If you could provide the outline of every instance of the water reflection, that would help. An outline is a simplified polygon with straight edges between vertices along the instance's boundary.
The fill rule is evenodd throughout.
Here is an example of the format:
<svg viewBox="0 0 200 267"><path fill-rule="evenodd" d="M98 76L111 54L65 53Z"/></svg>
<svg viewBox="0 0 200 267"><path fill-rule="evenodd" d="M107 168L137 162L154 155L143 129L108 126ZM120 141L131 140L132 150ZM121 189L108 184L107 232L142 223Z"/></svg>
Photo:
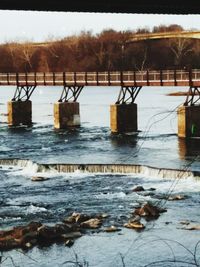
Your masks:
<svg viewBox="0 0 200 267"><path fill-rule="evenodd" d="M111 140L112 145L117 148L118 147L136 147L137 145L137 135L133 134L111 134L110 138Z"/></svg>
<svg viewBox="0 0 200 267"><path fill-rule="evenodd" d="M192 138L188 139L184 138L179 138L178 141L179 155L180 159L184 159L189 156L196 156L200 154L200 138Z"/></svg>

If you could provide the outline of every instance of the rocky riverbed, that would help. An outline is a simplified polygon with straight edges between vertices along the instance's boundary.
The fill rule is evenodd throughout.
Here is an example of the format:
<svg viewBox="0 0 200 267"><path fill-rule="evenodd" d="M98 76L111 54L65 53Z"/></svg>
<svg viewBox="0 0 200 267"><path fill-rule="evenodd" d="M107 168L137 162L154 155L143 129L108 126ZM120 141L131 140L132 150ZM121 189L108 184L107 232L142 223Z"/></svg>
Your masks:
<svg viewBox="0 0 200 267"><path fill-rule="evenodd" d="M99 266L123 266L119 255L123 255L126 266L133 266L132 259L138 262L133 265L139 267L158 259L161 253L164 260L171 255L163 240L173 240L192 250L199 239L198 234L200 222L197 211L197 206L199 202L199 181L197 177L190 177L178 180L133 174L122 175L124 174L73 173L58 173L54 172L38 173L33 170L9 166L3 166L0 170L1 181L0 190L1 202L0 217L1 223L0 242L4 266L10 266L11 262L8 257L10 254L15 264L19 266L49 266L62 266L63 261L76 261L75 254L77 255L80 263L87 261L90 267L99 262ZM174 253L183 257L186 253L172 241L168 244L173 247ZM172 193L168 194L175 182L177 183ZM153 244L160 249L156 250ZM144 254L148 256L144 258Z"/></svg>
<svg viewBox="0 0 200 267"><path fill-rule="evenodd" d="M74 240L85 234L90 230L92 233L104 231L105 232L116 232L122 230L114 225L107 227L102 228L103 222L109 216L108 214L90 215L73 212L69 217L64 218L62 222L51 226L43 224L40 222L31 222L27 225L17 226L9 230L0 231L0 251L6 251L18 248L25 249L29 249L37 245L42 245L46 246L55 243L63 243L67 246L73 246ZM137 230L141 230L145 228L145 225L141 222L142 216L147 221L159 218L160 213L165 212L166 210L153 205L149 203L147 203L142 206L137 208L133 213L133 215L128 222L123 225L125 227Z"/></svg>

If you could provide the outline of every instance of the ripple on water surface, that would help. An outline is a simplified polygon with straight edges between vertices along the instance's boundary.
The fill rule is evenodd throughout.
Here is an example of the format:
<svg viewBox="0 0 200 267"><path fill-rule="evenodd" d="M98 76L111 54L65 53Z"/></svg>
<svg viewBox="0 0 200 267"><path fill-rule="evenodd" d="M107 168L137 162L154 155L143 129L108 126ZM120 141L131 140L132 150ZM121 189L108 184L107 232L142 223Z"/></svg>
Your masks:
<svg viewBox="0 0 200 267"><path fill-rule="evenodd" d="M49 179L42 182L35 182L31 181L32 172L29 174L22 169L18 169L14 167L11 169L4 167L0 171L0 194L1 198L0 221L2 228L26 223L32 220L41 221L45 223L56 223L61 221L65 217L74 211L92 214L95 213L107 213L110 215L104 224L108 226L114 224L123 229L120 233L106 234L104 233L85 236L75 242L73 248L76 253L79 253L80 260L87 259L91 265L100 260L99 266L111 266L107 265L109 260L112 266L120 266L120 258L115 259L119 253L125 253L130 246L133 246L138 253L133 255L131 251L127 259L127 266L132 266L130 258L134 259L141 263L145 263L145 259L140 257L147 247L144 248L146 243L142 241L151 239L148 234L153 233L164 238L172 238L176 237L180 242L184 242L183 236L188 236L188 232L184 230L178 230L180 221L189 219L198 222L199 220L196 210L197 202L199 205L199 191L198 189L200 181L193 178L180 180L174 190L174 193L185 194L189 197L183 201L171 202L166 203L167 213L162 214L158 220L150 223L148 227L154 232L146 231L140 234L132 230L125 229L121 226L131 217L131 213L138 204L151 200L160 201L160 197L170 189L174 180L170 179L162 179L140 175L105 174L73 173L46 173ZM42 252L36 248L33 249L26 254L40 261L37 266L47 266L47 261L43 255L51 255L51 261L48 266L53 267L57 263L58 266L67 259L73 259L73 255L68 255L69 249L62 246L56 245L47 249L43 248ZM16 252L12 252L15 261L21 264L27 263L30 266L34 266L30 259L25 257L22 259ZM152 250L148 247L148 260L156 259L158 253ZM197 240L197 235L190 234L190 242L186 243L191 247ZM135 193L132 189L141 184L147 191ZM166 248L161 244L158 250L167 255ZM148 191L152 187L156 189L155 191ZM56 255L52 259L52 253ZM137 246L132 244L136 242Z"/></svg>

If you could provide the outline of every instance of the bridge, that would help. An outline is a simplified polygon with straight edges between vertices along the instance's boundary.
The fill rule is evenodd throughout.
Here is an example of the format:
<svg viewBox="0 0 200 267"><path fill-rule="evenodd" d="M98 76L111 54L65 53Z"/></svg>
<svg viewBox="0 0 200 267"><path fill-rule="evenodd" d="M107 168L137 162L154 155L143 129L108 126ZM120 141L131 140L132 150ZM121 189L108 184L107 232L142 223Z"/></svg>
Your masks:
<svg viewBox="0 0 200 267"><path fill-rule="evenodd" d="M176 31L172 32L165 32L153 33L135 34L129 39L131 40L127 40L126 43L138 42L139 41L157 39L166 39L177 38L194 39L200 39L200 31Z"/></svg>
<svg viewBox="0 0 200 267"><path fill-rule="evenodd" d="M183 137L200 136L200 108L199 104L200 100L200 69L178 70L173 70L156 70L134 71L90 72L57 72L43 73L39 72L31 73L0 73L0 86L17 86L12 100L8 102L8 126L28 125L32 125L32 104L30 98L37 86L58 86L62 87L61 96L54 105L54 127L58 129L63 129L71 127L80 126L80 119L78 97L85 86L120 86L119 97L114 104L110 106L111 131L114 133L129 132L138 132L137 104L135 102L142 87L151 86L185 86L189 88L187 97L183 106L178 109L178 136Z"/></svg>
<svg viewBox="0 0 200 267"><path fill-rule="evenodd" d="M133 71L129 71L95 72L55 72L43 73L39 72L33 73L0 73L0 85L12 85L20 87L25 86L189 86L191 85L196 86L200 86L200 70L196 69L184 70L178 70L158 70Z"/></svg>
<svg viewBox="0 0 200 267"><path fill-rule="evenodd" d="M147 40L170 39L175 39L179 38L186 39L200 39L200 31L175 31L171 32L166 32L150 33L146 33L140 34L142 33L133 34L132 37L131 37L124 42L124 44L130 44L136 42ZM51 43L53 42L46 41L48 42L40 42L28 43L33 47L47 47L53 44Z"/></svg>

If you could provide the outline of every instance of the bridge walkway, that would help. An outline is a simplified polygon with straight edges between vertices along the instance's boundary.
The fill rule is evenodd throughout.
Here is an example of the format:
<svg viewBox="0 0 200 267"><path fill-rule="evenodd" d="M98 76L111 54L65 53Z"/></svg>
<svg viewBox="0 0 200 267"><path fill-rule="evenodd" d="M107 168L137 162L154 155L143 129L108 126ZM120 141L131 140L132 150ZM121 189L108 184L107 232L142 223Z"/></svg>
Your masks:
<svg viewBox="0 0 200 267"><path fill-rule="evenodd" d="M32 73L34 72L26 73L0 73L0 86L200 86L200 70L196 69L190 70L164 70L130 71L95 72L54 72L44 73L40 72Z"/></svg>

